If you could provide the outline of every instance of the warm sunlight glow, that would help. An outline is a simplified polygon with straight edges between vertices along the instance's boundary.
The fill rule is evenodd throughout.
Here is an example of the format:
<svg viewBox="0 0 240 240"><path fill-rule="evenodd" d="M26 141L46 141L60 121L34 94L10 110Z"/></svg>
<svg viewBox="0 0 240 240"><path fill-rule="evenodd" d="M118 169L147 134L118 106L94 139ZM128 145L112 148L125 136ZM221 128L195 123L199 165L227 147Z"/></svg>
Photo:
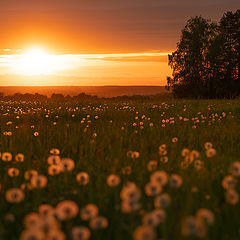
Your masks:
<svg viewBox="0 0 240 240"><path fill-rule="evenodd" d="M51 66L51 55L47 54L47 53L40 49L32 49L30 50L21 56L21 58L19 62L19 67L21 70L23 74L30 75L49 74L49 73Z"/></svg>

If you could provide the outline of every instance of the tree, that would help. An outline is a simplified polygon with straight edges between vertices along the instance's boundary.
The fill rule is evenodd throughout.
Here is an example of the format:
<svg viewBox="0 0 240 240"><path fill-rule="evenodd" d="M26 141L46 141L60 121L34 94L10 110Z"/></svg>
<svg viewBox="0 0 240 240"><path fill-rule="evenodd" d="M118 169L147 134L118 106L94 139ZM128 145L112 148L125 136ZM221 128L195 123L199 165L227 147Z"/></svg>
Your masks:
<svg viewBox="0 0 240 240"><path fill-rule="evenodd" d="M169 64L173 71L173 77L167 77L168 89L171 88L175 96L181 97L185 97L189 96L194 98L198 98L204 95L204 89L207 82L208 74L208 64L206 60L210 41L215 38L217 28L216 24L212 23L208 20L201 17L195 17L188 20L187 24L183 30L181 36L180 41L177 45L177 50L170 55L169 56Z"/></svg>
<svg viewBox="0 0 240 240"><path fill-rule="evenodd" d="M54 92L51 96L51 100L56 101L64 101L64 95L62 94L55 94Z"/></svg>
<svg viewBox="0 0 240 240"><path fill-rule="evenodd" d="M209 21L200 17L191 18L183 30L180 41L177 45L177 50L170 55L169 56L169 64L173 71L173 76L167 78L167 88L172 90L174 95L178 97L185 97L198 98L202 97L207 98L232 98L240 95L240 9L235 12L226 12L218 24L212 23Z"/></svg>
<svg viewBox="0 0 240 240"><path fill-rule="evenodd" d="M220 55L222 60L222 65L224 68L224 75L226 84L228 89L228 93L229 97L234 97L240 94L240 10L237 10L235 13L231 12L226 12L220 21L220 35L224 41L224 48Z"/></svg>

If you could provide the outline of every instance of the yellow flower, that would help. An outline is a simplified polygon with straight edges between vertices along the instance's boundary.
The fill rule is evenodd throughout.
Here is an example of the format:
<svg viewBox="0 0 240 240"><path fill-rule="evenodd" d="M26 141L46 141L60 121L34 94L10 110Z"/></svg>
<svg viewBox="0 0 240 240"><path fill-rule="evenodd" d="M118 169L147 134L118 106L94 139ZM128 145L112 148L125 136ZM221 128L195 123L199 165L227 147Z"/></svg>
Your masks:
<svg viewBox="0 0 240 240"><path fill-rule="evenodd" d="M102 229L107 227L108 225L108 221L105 217L99 216L95 216L97 217L93 217L90 221L89 226L93 229Z"/></svg>
<svg viewBox="0 0 240 240"><path fill-rule="evenodd" d="M156 233L155 230L151 227L145 225L141 225L143 226L140 226L136 229L135 230L133 236L134 240L155 240L157 236L156 237Z"/></svg>
<svg viewBox="0 0 240 240"><path fill-rule="evenodd" d="M61 162L61 158L57 155L52 155L48 157L47 161L49 165L59 165Z"/></svg>
<svg viewBox="0 0 240 240"><path fill-rule="evenodd" d="M114 187L119 185L120 183L120 177L114 174L112 174L108 176L107 179L107 185L111 187Z"/></svg>
<svg viewBox="0 0 240 240"><path fill-rule="evenodd" d="M39 134L38 132L34 132L34 135L35 137L40 135Z"/></svg>
<svg viewBox="0 0 240 240"><path fill-rule="evenodd" d="M169 178L167 173L164 171L157 171L151 174L153 175L150 176L150 180L151 182L160 184L161 186L165 186L167 184L168 180L168 178Z"/></svg>
<svg viewBox="0 0 240 240"><path fill-rule="evenodd" d="M151 183L147 183L145 186L145 192L147 196L155 196L161 192L162 190L162 189L161 185L156 182L149 182Z"/></svg>
<svg viewBox="0 0 240 240"><path fill-rule="evenodd" d="M76 226L78 227L74 227L72 230L72 234L73 240L88 240L90 238L91 234L90 230L87 227L83 226Z"/></svg>
<svg viewBox="0 0 240 240"><path fill-rule="evenodd" d="M38 174L39 173L35 170L32 169L30 170L25 171L24 176L25 179L28 180L32 178L33 176L37 176Z"/></svg>
<svg viewBox="0 0 240 240"><path fill-rule="evenodd" d="M61 173L61 169L60 165L50 165L48 168L48 174L52 176L53 176L57 175Z"/></svg>
<svg viewBox="0 0 240 240"><path fill-rule="evenodd" d="M77 182L81 185L87 185L89 182L89 175L85 172L81 172L77 174L76 177Z"/></svg>
<svg viewBox="0 0 240 240"><path fill-rule="evenodd" d="M174 188L179 188L182 184L182 179L179 175L175 174L172 174L170 177L169 182L170 186Z"/></svg>
<svg viewBox="0 0 240 240"><path fill-rule="evenodd" d="M63 158L61 164L61 168L63 172L70 171L72 171L74 168L75 167L75 163L72 159L68 158Z"/></svg>
<svg viewBox="0 0 240 240"><path fill-rule="evenodd" d="M24 200L24 193L21 189L17 188L12 188L8 190L7 189L5 196L7 201L11 203L18 203Z"/></svg>
<svg viewBox="0 0 240 240"><path fill-rule="evenodd" d="M2 161L8 162L12 160L12 154L8 152L4 152L3 154L2 152Z"/></svg>
<svg viewBox="0 0 240 240"><path fill-rule="evenodd" d="M198 210L196 214L197 217L202 219L206 224L207 222L207 225L212 225L214 222L214 214L212 213L213 212L205 208L202 208Z"/></svg>
<svg viewBox="0 0 240 240"><path fill-rule="evenodd" d="M171 201L171 197L168 195L170 194L164 193L162 194L161 194L154 199L154 207L157 208L166 208L170 205Z"/></svg>
<svg viewBox="0 0 240 240"><path fill-rule="evenodd" d="M98 207L94 204L90 204L86 205L80 212L80 215L82 220L86 220L85 221L97 216L98 214Z"/></svg>
<svg viewBox="0 0 240 240"><path fill-rule="evenodd" d="M63 221L68 220L69 220L76 217L79 211L78 205L73 201L69 200L65 200L61 202L56 206L56 214L59 219Z"/></svg>
<svg viewBox="0 0 240 240"><path fill-rule="evenodd" d="M15 161L18 162L24 162L24 155L20 153L18 153L15 157Z"/></svg>
<svg viewBox="0 0 240 240"><path fill-rule="evenodd" d="M32 186L35 188L42 188L46 187L48 181L46 176L42 175L36 175L38 176L33 176L30 181Z"/></svg>
<svg viewBox="0 0 240 240"><path fill-rule="evenodd" d="M231 189L229 189L226 194L226 202L232 205L236 205L238 203L239 199L239 195L235 190Z"/></svg>
<svg viewBox="0 0 240 240"><path fill-rule="evenodd" d="M14 177L19 176L20 172L19 169L15 168L9 168L8 170L8 174L10 177Z"/></svg>

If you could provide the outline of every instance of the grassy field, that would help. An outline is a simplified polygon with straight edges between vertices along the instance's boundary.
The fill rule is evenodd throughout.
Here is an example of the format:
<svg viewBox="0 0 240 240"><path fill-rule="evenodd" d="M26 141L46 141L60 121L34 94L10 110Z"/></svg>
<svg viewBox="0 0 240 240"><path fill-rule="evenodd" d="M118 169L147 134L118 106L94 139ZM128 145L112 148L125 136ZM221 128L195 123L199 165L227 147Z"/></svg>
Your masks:
<svg viewBox="0 0 240 240"><path fill-rule="evenodd" d="M238 201L240 186L237 182L240 175L240 100L211 100L207 101L173 100L164 102L140 101L127 102L99 101L94 102L78 103L31 103L1 102L0 117L1 134L0 139L0 149L2 161L0 163L0 182L1 186L0 197L0 239L56 240L67 239L81 240L94 239L126 239L147 240L160 239L164 240L185 239L240 239L240 205Z"/></svg>

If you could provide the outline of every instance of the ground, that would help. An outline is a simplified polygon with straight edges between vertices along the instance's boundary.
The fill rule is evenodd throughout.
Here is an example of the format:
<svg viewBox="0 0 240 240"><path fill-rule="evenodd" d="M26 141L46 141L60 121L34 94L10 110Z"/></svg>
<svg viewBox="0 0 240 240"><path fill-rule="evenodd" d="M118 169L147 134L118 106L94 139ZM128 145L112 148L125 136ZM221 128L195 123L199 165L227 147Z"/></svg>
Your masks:
<svg viewBox="0 0 240 240"><path fill-rule="evenodd" d="M1 155L0 170L1 195L0 200L0 239L90 239L137 239L204 239L240 239L240 206L238 202L240 167L240 100L202 100L136 101L123 102L107 100L97 100L93 102L47 102L43 103L23 102L1 102L0 115L0 125L1 129L0 146ZM32 168L38 176L26 176ZM48 209L46 217L41 208ZM77 237L76 231L81 231L82 235ZM50 238L50 234L58 236L58 238ZM88 228L76 228L83 225ZM90 216L84 217L85 211ZM44 223L49 229L43 228Z"/></svg>

